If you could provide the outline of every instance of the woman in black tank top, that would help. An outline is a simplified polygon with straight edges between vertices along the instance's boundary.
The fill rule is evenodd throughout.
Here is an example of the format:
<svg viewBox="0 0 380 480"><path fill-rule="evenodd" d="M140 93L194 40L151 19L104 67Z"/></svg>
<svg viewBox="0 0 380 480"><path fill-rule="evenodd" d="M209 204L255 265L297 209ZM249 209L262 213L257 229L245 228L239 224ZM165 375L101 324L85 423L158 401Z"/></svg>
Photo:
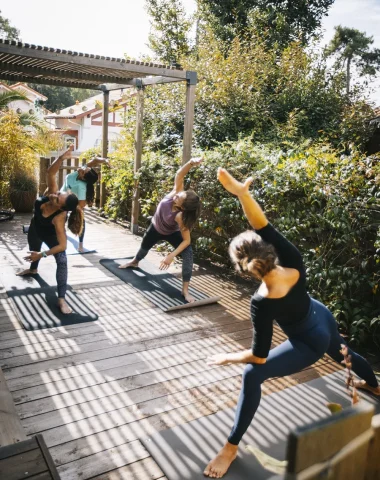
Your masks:
<svg viewBox="0 0 380 480"><path fill-rule="evenodd" d="M67 262L66 251L67 240L65 226L68 211L72 212L71 213L68 224L69 229L76 235L80 235L83 225L83 212L78 206L78 199L75 194L59 192L56 180L56 175L64 159L71 157L71 148L64 153L64 154L57 158L53 164L48 168L47 175L47 195L36 200L35 204L34 215L31 221L28 233L29 253L24 259L31 262L30 268L19 273L18 275L32 275L38 273L38 265L41 258L54 255L57 265L57 273L56 273L58 296L58 306L62 313L68 314L73 311L67 304L65 300L65 296L67 288ZM48 244L49 250L41 251L42 243Z"/></svg>
<svg viewBox="0 0 380 480"><path fill-rule="evenodd" d="M320 359L326 353L337 362L342 363L344 350L348 349L352 371L362 379L355 382L356 388L363 388L380 397L378 381L369 363L362 357L348 347L338 330L337 322L326 306L309 296L306 287L306 271L301 254L296 247L270 224L260 206L249 193L249 188L252 178L243 183L238 182L225 169L219 169L218 178L227 191L237 196L243 208L246 218L254 230L244 232L233 239L229 248L230 257L237 270L250 275L261 281L260 286L251 298L251 319L254 326L252 348L247 350L217 354L209 358L208 365L245 364L242 380L242 385L235 415L235 421L225 444L218 454L205 468L204 475L213 478L222 478L237 455L239 442L250 425L260 403L262 383L270 378L290 375L310 366ZM271 349L274 319L289 339Z"/></svg>

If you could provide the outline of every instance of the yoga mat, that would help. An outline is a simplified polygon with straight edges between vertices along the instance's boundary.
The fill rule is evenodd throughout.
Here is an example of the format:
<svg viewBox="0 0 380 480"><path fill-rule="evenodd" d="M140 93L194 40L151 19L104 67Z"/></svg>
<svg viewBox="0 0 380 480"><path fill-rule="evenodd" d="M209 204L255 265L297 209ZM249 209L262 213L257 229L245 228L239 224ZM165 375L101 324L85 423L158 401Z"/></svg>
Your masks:
<svg viewBox="0 0 380 480"><path fill-rule="evenodd" d="M67 237L67 243L66 254L69 255L80 255L97 252L96 251L96 249L92 248L88 248L84 247L84 251L79 253L78 248L79 244L78 240L74 237L73 237L69 231L66 231ZM23 233L27 234L29 229L29 225L23 225ZM41 249L44 250L49 250L49 247L44 243L43 242Z"/></svg>
<svg viewBox="0 0 380 480"><path fill-rule="evenodd" d="M67 243L66 254L69 255L80 255L92 253L96 252L96 249L92 248L88 248L84 247L84 251L82 252L77 251L80 242L70 235L68 231L66 231L67 237ZM43 244L42 247L43 250L49 250L49 247L45 244Z"/></svg>
<svg viewBox="0 0 380 480"><path fill-rule="evenodd" d="M69 314L62 314L57 305L57 295L55 287L48 287L36 290L32 288L23 290L7 292L8 296L11 300L16 310L19 319L23 326L27 330L36 330L96 321L98 318L97 314L88 307L78 293L68 289L65 299L68 305L73 309L73 313Z"/></svg>
<svg viewBox="0 0 380 480"><path fill-rule="evenodd" d="M248 444L258 448L267 454L279 460L285 460L288 433L296 427L306 425L331 415L326 407L326 403L339 403L344 407L350 406L350 399L347 394L344 383L344 372L340 371L263 397L252 423L241 442L238 456L223 479L228 480L240 480L244 479L267 480L275 474L263 468L255 456L246 451L245 446ZM204 480L203 470L212 458L217 454L229 435L234 419L234 409L228 409L155 434L141 440L145 447L164 473L168 480ZM368 402L374 406L377 413L380 413L380 399L360 391L361 402Z"/></svg>
<svg viewBox="0 0 380 480"><path fill-rule="evenodd" d="M221 297L210 297L203 293L195 289L190 287L189 291L194 298L196 298L196 302L188 303L183 297L181 293L182 285L182 281L166 271L162 271L157 267L144 259L139 264L139 268L120 269L119 266L131 260L134 257L119 259L104 259L100 260L101 264L115 275L126 283L129 283L154 304L166 312L186 308L190 308L218 302Z"/></svg>
<svg viewBox="0 0 380 480"><path fill-rule="evenodd" d="M66 295L66 301L73 310L73 313L66 315L61 313L57 306L57 295L55 273L55 268L47 269L43 275L17 276L15 267L7 266L1 269L0 276L0 282L4 287L6 293L11 300L14 306L20 321L26 330L42 329L94 321L98 319L97 314L88 307L80 292L75 292L69 288Z"/></svg>

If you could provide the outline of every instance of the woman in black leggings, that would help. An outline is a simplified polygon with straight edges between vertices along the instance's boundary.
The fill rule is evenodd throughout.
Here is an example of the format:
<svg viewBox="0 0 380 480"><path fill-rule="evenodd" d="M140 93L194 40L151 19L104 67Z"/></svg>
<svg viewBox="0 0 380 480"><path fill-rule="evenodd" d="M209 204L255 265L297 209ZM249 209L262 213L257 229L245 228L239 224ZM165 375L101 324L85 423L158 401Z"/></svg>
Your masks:
<svg viewBox="0 0 380 480"><path fill-rule="evenodd" d="M197 194L191 190L184 190L184 178L191 168L200 164L202 160L200 157L196 159L192 159L184 165L177 171L173 190L159 203L151 224L144 235L141 246L133 260L119 267L120 268L136 268L141 260L145 257L151 248L160 240L165 240L173 246L174 251L167 255L160 265L160 269L164 270L168 269L176 256L180 254L183 260L182 269L182 277L183 283L182 294L188 302L194 302L195 300L189 292L189 286L192 274L193 260L190 232L200 214L201 203Z"/></svg>
<svg viewBox="0 0 380 480"><path fill-rule="evenodd" d="M38 266L40 259L54 254L57 266L56 276L58 295L58 306L63 314L68 314L72 312L71 308L66 304L65 297L67 286L67 267L66 246L67 240L65 228L65 224L68 210L71 212L68 223L69 228L75 235L80 235L83 225L83 212L78 205L78 199L73 193L63 193L58 190L58 186L56 180L56 175L64 159L71 157L71 150L69 149L54 162L49 168L47 174L47 185L48 183L47 195L36 200L35 205L34 214L28 231L29 255L23 259L31 262L30 268L17 274L20 275L32 275L38 273ZM42 243L48 244L49 250L41 251Z"/></svg>
<svg viewBox="0 0 380 480"><path fill-rule="evenodd" d="M236 411L235 421L227 441L217 456L209 464L203 473L212 478L222 478L237 455L238 444L249 426L259 405L261 396L261 384L269 378L286 376L297 372L315 363L326 353L339 363L343 360L340 350L345 341L339 334L336 321L330 311L321 303L308 296L306 288L306 273L301 255L297 248L275 229L268 221L263 211L249 193L250 178L243 184L234 179L225 169L218 169L218 179L226 189L239 198L248 221L255 231L247 231L232 239L229 250L230 256L238 271L249 274L262 282L251 300L251 317L254 328L253 344L251 349L234 353L215 355L209 359L209 365L225 365L235 363L246 364L242 381L242 387ZM362 380L355 383L357 387L366 389L376 395L380 395L380 388L372 369L365 359L349 349L352 360L352 369ZM273 331L273 320L275 320L289 338L282 344L270 350Z"/></svg>

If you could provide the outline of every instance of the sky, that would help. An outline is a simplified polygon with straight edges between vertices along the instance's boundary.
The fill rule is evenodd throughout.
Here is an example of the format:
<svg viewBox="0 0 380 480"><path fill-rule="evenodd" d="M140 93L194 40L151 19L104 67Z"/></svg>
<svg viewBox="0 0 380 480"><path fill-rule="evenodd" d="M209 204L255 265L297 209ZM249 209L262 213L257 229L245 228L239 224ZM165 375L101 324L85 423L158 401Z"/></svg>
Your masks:
<svg viewBox="0 0 380 480"><path fill-rule="evenodd" d="M8 1L1 4L1 15L9 19L11 24L20 30L20 36L23 42L81 52L121 58L124 54L137 59L142 55L150 53L147 45L150 26L149 18L145 9L145 0L113 0L109 3L97 0L65 0L65 2L55 2L51 0L22 0ZM327 43L333 36L335 25L341 25L358 29L374 37L374 46L380 48L380 0L336 0L323 23L324 34L323 42ZM181 0L188 13L194 13L196 6L196 0ZM377 90L371 97L380 106L380 81L373 83Z"/></svg>

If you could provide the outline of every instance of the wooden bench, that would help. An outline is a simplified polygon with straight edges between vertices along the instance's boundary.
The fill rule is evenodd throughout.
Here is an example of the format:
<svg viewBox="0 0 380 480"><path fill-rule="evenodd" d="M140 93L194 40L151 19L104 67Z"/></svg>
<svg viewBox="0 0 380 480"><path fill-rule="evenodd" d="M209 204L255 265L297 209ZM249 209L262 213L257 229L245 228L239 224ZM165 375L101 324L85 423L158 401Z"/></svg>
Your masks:
<svg viewBox="0 0 380 480"><path fill-rule="evenodd" d="M36 480L59 480L60 478L56 468L42 436L39 434L29 439L26 436L15 408L12 396L7 386L2 370L0 369L0 479L9 480L33 479Z"/></svg>
<svg viewBox="0 0 380 480"><path fill-rule="evenodd" d="M373 406L360 404L342 411L327 418L297 429L289 434L287 448L287 461L281 462L268 456L259 450L248 446L247 449L256 456L257 460L267 469L273 473L278 473L269 480L317 480L321 479L340 480L380 480L380 415L373 417Z"/></svg>

